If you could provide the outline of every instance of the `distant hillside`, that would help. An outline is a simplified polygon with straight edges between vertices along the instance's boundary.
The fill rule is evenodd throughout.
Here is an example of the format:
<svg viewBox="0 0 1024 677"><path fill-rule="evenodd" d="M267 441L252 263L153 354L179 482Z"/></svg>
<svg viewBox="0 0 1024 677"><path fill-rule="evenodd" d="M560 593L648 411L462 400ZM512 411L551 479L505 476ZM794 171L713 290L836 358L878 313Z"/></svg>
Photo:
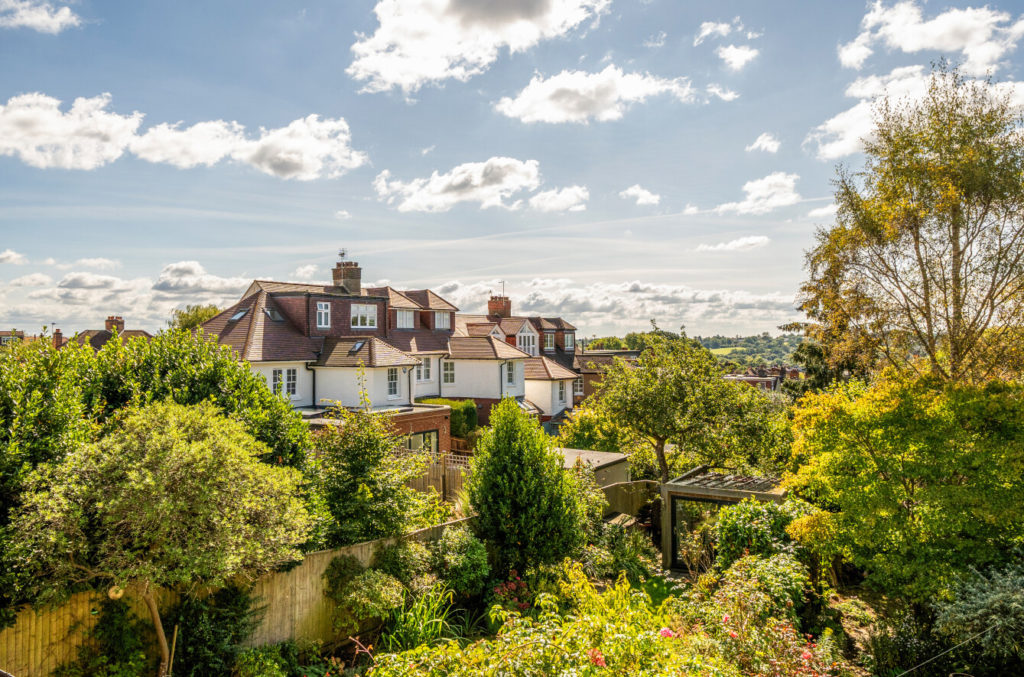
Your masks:
<svg viewBox="0 0 1024 677"><path fill-rule="evenodd" d="M804 340L802 336L795 334L785 334L773 337L766 332L760 335L742 337L738 336L730 337L718 335L707 337L694 337L725 362L745 367L768 366L780 364L792 364L792 353Z"/></svg>

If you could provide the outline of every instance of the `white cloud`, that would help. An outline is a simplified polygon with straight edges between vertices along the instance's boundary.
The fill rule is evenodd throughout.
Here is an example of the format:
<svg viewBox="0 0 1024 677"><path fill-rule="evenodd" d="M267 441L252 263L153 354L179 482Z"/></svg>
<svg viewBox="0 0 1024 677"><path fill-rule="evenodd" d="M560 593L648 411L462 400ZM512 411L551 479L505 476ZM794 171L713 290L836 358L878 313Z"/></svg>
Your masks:
<svg viewBox="0 0 1024 677"><path fill-rule="evenodd" d="M437 145L431 145L422 149L421 150L421 156L425 156L435 150L436 146Z"/></svg>
<svg viewBox="0 0 1024 677"><path fill-rule="evenodd" d="M67 6L56 7L52 4L43 0L0 0L0 27L7 28L28 28L42 33L57 34L68 28L81 25L81 19Z"/></svg>
<svg viewBox="0 0 1024 677"><path fill-rule="evenodd" d="M712 22L708 21L702 23L696 36L693 45L698 46L706 39L713 36L725 37L729 35L732 30L732 24L723 22Z"/></svg>
<svg viewBox="0 0 1024 677"><path fill-rule="evenodd" d="M334 218L338 220L347 220L352 218L352 214L346 210L337 210L334 214Z"/></svg>
<svg viewBox="0 0 1024 677"><path fill-rule="evenodd" d="M0 110L0 155L17 155L25 163L38 168L93 169L117 160L127 150L145 161L170 164L180 168L212 165L227 158L249 165L267 174L286 179L309 180L323 177L332 178L367 162L366 154L352 149L349 127L344 119L325 119L312 115L293 121L285 127L268 130L262 127L258 138L250 139L245 134L245 128L237 122L204 121L182 129L181 123L156 125L138 134L144 114L137 112L124 116L107 110L111 100L110 94L76 99L68 112L61 112L59 100L39 93L14 96Z"/></svg>
<svg viewBox="0 0 1024 677"><path fill-rule="evenodd" d="M701 212L698 207L689 203L687 203L684 208L682 214L688 216L695 215Z"/></svg>
<svg viewBox="0 0 1024 677"><path fill-rule="evenodd" d="M838 208L836 204L832 203L831 204L821 207L813 209L806 215L810 218L831 218L836 215Z"/></svg>
<svg viewBox="0 0 1024 677"><path fill-rule="evenodd" d="M208 273L198 261L182 261L165 265L162 269L157 280L152 286L153 290L169 294L182 295L209 293L215 294L242 293L251 281L244 278L229 278L221 277Z"/></svg>
<svg viewBox="0 0 1024 677"><path fill-rule="evenodd" d="M293 271L291 275L294 279L305 280L313 280L320 267L316 264L308 264L300 266Z"/></svg>
<svg viewBox="0 0 1024 677"><path fill-rule="evenodd" d="M770 239L765 236L745 236L728 242L724 242L711 245L707 244L700 244L695 250L699 252L719 252L742 251L763 247L770 243Z"/></svg>
<svg viewBox="0 0 1024 677"><path fill-rule="evenodd" d="M406 182L390 179L391 173L386 169L375 178L374 185L379 198L397 206L398 210L403 212L412 211L443 212L462 202L478 202L482 208L497 207L516 209L522 205L520 200L507 204L504 200L523 190L535 190L539 185L539 163L535 160L522 161L507 157L493 157L484 162L464 163L443 174L434 171L429 178L419 178Z"/></svg>
<svg viewBox="0 0 1024 677"><path fill-rule="evenodd" d="M614 65L610 65L597 74L583 71L565 71L546 79L536 74L527 86L514 98L505 97L495 104L495 109L502 114L528 123L535 122L562 123L566 122L587 123L593 118L599 121L617 120L622 117L628 104L635 102L642 102L652 95L669 94L684 102L693 101L694 93L689 81L685 78L667 79L643 73L625 73Z"/></svg>
<svg viewBox="0 0 1024 677"><path fill-rule="evenodd" d="M0 105L0 155L17 156L28 165L39 168L93 169L118 159L124 152L142 121L143 114L137 112L124 116L106 111L112 97L106 93L95 97L75 99L67 113L60 111L60 100L38 93L29 93L10 98L6 105Z"/></svg>
<svg viewBox="0 0 1024 677"><path fill-rule="evenodd" d="M41 273L32 273L14 279L9 282L9 286L14 287L39 287L53 285L53 279L48 275Z"/></svg>
<svg viewBox="0 0 1024 677"><path fill-rule="evenodd" d="M584 211L586 207L586 202L589 198L589 191L585 186L574 185L568 187L540 192L530 198L529 204L532 209L544 212L567 211Z"/></svg>
<svg viewBox="0 0 1024 677"><path fill-rule="evenodd" d="M666 44L667 34L665 31L660 31L656 34L643 41L643 46L650 48L661 48Z"/></svg>
<svg viewBox="0 0 1024 677"><path fill-rule="evenodd" d="M872 45L877 44L907 53L924 51L959 52L964 58L962 68L966 74L981 75L999 68L1005 55L1015 49L1018 41L1024 34L1024 18L1013 19L1011 14L986 7L950 8L928 20L924 20L921 6L912 0L897 3L887 7L880 0L876 0L861 21L862 32L852 41L839 47L840 62L845 66L859 69L873 52Z"/></svg>
<svg viewBox="0 0 1024 677"><path fill-rule="evenodd" d="M771 133L766 132L759 135L753 143L745 147L746 152L757 150L764 151L770 153L776 153L779 149L781 145L780 141Z"/></svg>
<svg viewBox="0 0 1024 677"><path fill-rule="evenodd" d="M716 50L716 54L725 62L726 66L732 70L737 71L741 70L751 61L758 56L760 50L746 45L730 45L720 47Z"/></svg>
<svg viewBox="0 0 1024 677"><path fill-rule="evenodd" d="M0 264L12 264L19 265L27 263L27 260L25 256L8 248L1 252L0 253Z"/></svg>
<svg viewBox="0 0 1024 677"><path fill-rule="evenodd" d="M655 205L659 204L661 196L643 188L638 183L620 192L619 196L624 199L635 199L637 205Z"/></svg>
<svg viewBox="0 0 1024 677"><path fill-rule="evenodd" d="M499 51L507 47L511 53L523 52L543 40L564 36L587 20L599 16L607 7L611 0L520 0L516 2L484 2L480 0L379 0L374 10L379 24L372 36L358 34L358 41L351 47L355 59L345 72L355 79L364 82L363 92L380 92L398 88L407 95L430 83L438 84L448 79L464 81L487 70L498 57Z"/></svg>
<svg viewBox="0 0 1024 677"><path fill-rule="evenodd" d="M112 289L118 286L123 281L115 276L103 275L87 272L73 272L65 275L60 281L57 286L60 288L73 289L85 289L89 290L100 289Z"/></svg>
<svg viewBox="0 0 1024 677"><path fill-rule="evenodd" d="M723 88L723 87L717 84L712 84L707 86L706 90L708 94L716 96L725 101L732 101L738 98L739 94L731 90Z"/></svg>
<svg viewBox="0 0 1024 677"><path fill-rule="evenodd" d="M800 177L796 174L789 174L781 172L775 172L760 179L749 181L743 185L743 190L746 194L745 199L739 202L726 203L713 208L716 213L734 212L740 214L758 215L767 213L777 208L792 205L800 201L800 196L795 189L796 182Z"/></svg>
<svg viewBox="0 0 1024 677"><path fill-rule="evenodd" d="M79 259L72 264L69 264L65 267L83 267L101 270L112 270L121 267L121 261L100 257L95 258L85 258Z"/></svg>

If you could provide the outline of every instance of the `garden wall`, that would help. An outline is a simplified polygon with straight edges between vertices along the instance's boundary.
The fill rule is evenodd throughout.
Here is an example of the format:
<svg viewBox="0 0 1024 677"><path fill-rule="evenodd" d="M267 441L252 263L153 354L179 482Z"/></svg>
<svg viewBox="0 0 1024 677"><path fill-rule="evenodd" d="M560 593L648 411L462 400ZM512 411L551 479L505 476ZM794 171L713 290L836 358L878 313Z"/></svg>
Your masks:
<svg viewBox="0 0 1024 677"><path fill-rule="evenodd" d="M257 581L253 591L265 609L262 621L247 644L253 646L293 639L331 641L334 637L330 615L331 609L323 593L322 575L331 560L338 555L352 555L368 566L376 549L399 540L391 538L367 542L332 550L308 553L301 564L288 571L271 574ZM0 668L16 677L44 677L61 664L75 659L77 650L96 621L100 593L84 592L73 595L67 604L55 609L20 611L15 625L0 632ZM466 521L459 520L410 533L405 538L427 542L438 539L446 526ZM142 601L129 590L125 597L139 617L148 620L149 615ZM169 608L177 598L172 591L160 591L161 610ZM174 628L166 628L169 640Z"/></svg>

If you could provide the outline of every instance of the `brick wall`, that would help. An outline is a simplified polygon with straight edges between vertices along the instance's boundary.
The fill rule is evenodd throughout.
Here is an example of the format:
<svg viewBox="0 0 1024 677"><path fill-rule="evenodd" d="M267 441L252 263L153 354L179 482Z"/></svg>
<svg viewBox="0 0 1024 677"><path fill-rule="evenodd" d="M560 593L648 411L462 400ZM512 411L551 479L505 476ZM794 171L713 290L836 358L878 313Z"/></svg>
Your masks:
<svg viewBox="0 0 1024 677"><path fill-rule="evenodd" d="M443 408L397 413L392 416L393 424L395 428L400 434L405 435L420 432L427 432L436 430L438 434L438 452L449 452L451 447L450 426L450 410L447 406Z"/></svg>

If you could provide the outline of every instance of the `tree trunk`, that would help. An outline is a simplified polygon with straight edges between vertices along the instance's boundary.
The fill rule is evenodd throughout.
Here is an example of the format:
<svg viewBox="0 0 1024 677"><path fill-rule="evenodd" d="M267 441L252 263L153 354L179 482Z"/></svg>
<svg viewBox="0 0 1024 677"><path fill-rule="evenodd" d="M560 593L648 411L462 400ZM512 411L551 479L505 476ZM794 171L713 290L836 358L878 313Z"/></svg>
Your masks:
<svg viewBox="0 0 1024 677"><path fill-rule="evenodd" d="M160 650L161 657L157 677L165 677L167 673L170 657L168 642L163 628L156 599L152 587L149 583L145 583L142 589L142 597L146 604L150 612L151 618L156 634Z"/></svg>
<svg viewBox="0 0 1024 677"><path fill-rule="evenodd" d="M661 476L661 482L666 484L669 480L669 469L666 458L665 449L666 440L662 439L658 439L655 445L655 451Z"/></svg>

